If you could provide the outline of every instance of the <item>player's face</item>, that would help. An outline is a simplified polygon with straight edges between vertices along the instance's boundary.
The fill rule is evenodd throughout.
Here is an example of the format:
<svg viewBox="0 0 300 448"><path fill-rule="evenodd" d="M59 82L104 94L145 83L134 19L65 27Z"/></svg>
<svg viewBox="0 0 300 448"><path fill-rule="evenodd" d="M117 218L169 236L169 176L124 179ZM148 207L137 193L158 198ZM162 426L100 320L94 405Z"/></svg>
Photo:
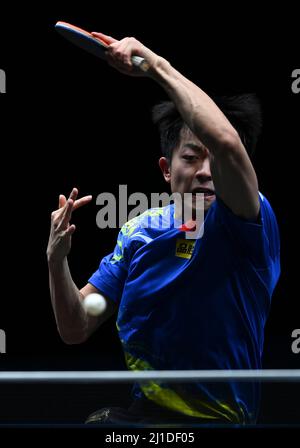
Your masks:
<svg viewBox="0 0 300 448"><path fill-rule="evenodd" d="M193 208L195 208L196 202L196 193L204 193L204 210L207 211L216 198L210 167L210 159L211 155L207 149L190 131L187 130L182 132L182 137L179 147L174 150L170 166L165 158L160 158L160 166L163 172L166 181L171 184L171 192L178 192L182 195L185 193L193 193Z"/></svg>

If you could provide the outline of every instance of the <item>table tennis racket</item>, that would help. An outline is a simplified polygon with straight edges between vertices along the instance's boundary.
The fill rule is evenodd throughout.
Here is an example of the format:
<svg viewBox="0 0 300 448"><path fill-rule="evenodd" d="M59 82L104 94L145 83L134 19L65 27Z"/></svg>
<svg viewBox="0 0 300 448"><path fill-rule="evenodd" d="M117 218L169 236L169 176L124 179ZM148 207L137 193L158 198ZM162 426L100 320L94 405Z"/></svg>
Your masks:
<svg viewBox="0 0 300 448"><path fill-rule="evenodd" d="M105 53L109 45L105 40L99 38L94 37L91 33L78 27L63 21L58 21L55 26L56 31L57 31L65 38L75 45L90 53L99 58L104 59L106 58ZM133 65L140 68L141 70L146 72L148 70L149 66L147 62L144 58L137 56L132 56L131 60L132 60Z"/></svg>

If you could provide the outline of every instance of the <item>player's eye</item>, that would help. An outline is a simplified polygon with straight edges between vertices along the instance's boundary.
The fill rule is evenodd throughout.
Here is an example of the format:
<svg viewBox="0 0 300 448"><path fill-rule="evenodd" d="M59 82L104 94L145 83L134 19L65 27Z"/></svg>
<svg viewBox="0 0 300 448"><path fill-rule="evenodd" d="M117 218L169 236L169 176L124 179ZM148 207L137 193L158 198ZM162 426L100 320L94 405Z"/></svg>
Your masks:
<svg viewBox="0 0 300 448"><path fill-rule="evenodd" d="M183 159L190 162L193 161L195 161L197 157L194 155L183 155Z"/></svg>

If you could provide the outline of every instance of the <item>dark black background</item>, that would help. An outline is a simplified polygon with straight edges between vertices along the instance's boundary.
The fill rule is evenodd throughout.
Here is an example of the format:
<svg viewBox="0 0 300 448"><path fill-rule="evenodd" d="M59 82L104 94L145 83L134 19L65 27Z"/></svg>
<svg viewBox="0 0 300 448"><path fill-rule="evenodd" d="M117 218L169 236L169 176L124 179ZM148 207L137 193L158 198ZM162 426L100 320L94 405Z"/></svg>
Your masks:
<svg viewBox="0 0 300 448"><path fill-rule="evenodd" d="M96 195L105 191L116 193L120 184L127 184L129 193L138 191L147 193L167 191L158 169L159 147L158 137L151 122L150 108L167 95L149 79L126 77L65 41L54 30L55 21L63 20L90 30L98 30L118 38L133 36L167 59L179 70L209 93L256 92L261 100L264 113L264 129L254 161L261 190L269 199L278 217L282 243L282 276L273 297L273 304L266 330L264 368L299 368L300 355L291 352L291 332L300 325L299 308L297 247L298 237L297 213L299 130L299 95L291 93L292 71L299 66L299 54L292 13L273 20L262 18L259 11L245 9L238 18L216 11L207 15L192 8L185 12L172 8L167 19L160 15L159 6L121 9L117 4L105 8L95 1L92 6L85 4L78 7L47 5L30 9L28 5L1 17L1 43L0 66L7 74L7 95L1 95L1 127L2 283L0 326L7 334L7 354L1 356L0 369L120 369L125 368L113 318L82 346L65 346L58 336L50 303L46 257L50 212L56 208L59 193L68 194L73 186L78 187L81 195L93 194L94 202L73 215L77 226L70 258L70 264L75 282L81 288L97 267L101 258L113 250L117 230L101 230L96 227L95 219L98 208L95 203ZM13 397L21 397L19 412L11 398L12 388L6 388L7 411L0 413L4 420L36 418L36 408L41 418L82 419L89 408L116 403L128 401L128 396L117 388L110 392L80 389L55 387L46 389L14 388ZM299 421L291 386L269 386L264 387L261 421ZM70 399L64 399L64 410L58 403L63 389ZM278 397L280 410L273 406L273 395ZM46 411L40 401L48 403ZM31 410L26 406L32 400Z"/></svg>

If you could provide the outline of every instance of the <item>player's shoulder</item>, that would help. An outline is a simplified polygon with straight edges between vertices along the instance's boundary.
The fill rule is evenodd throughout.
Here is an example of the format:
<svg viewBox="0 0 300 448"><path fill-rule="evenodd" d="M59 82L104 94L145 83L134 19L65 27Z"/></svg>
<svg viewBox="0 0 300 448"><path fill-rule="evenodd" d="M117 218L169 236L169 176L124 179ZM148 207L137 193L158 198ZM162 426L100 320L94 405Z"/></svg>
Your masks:
<svg viewBox="0 0 300 448"><path fill-rule="evenodd" d="M123 225L121 229L121 233L125 236L130 237L137 233L137 232L144 231L146 232L146 229L152 229L158 227L162 219L168 219L172 214L172 206L169 205L164 207L157 207L151 208L147 210L139 215L131 219Z"/></svg>

